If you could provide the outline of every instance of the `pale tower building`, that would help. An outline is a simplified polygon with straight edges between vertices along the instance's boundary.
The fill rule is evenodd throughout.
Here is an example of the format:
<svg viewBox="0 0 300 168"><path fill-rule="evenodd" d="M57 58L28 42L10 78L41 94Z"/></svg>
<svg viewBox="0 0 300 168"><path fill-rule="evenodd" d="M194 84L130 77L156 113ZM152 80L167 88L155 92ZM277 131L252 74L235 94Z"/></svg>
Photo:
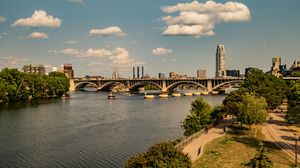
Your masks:
<svg viewBox="0 0 300 168"><path fill-rule="evenodd" d="M217 45L216 56L216 77L226 77L226 67L225 60L226 62L225 57L225 49L224 45Z"/></svg>

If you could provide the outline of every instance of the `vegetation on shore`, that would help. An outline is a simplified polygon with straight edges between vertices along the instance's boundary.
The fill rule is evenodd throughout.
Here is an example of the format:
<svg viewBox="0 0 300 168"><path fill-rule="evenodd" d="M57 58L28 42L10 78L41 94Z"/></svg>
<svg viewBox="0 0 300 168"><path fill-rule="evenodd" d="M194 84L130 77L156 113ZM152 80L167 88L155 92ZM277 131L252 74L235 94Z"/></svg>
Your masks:
<svg viewBox="0 0 300 168"><path fill-rule="evenodd" d="M127 160L125 167L128 168L144 168L148 167L165 168L173 168L178 167L191 168L192 164L190 158L179 149L175 148L174 144L171 142L163 142L154 145L149 148L145 153L141 153Z"/></svg>
<svg viewBox="0 0 300 168"><path fill-rule="evenodd" d="M60 96L66 93L69 89L69 81L65 74L58 72L52 72L48 75L44 75L28 74L21 72L16 69L12 69L4 68L0 73L0 101L5 102L13 102L26 100L43 98Z"/></svg>
<svg viewBox="0 0 300 168"><path fill-rule="evenodd" d="M238 103L242 101L242 96L246 93L252 93L257 97L261 97L265 98L266 101L268 106L268 109L272 110L274 109L279 105L286 99L290 92L288 87L285 81L281 78L277 78L274 76L270 74L266 74L262 71L258 69L254 69L250 70L246 77L244 82L241 87L237 90L232 92L228 95L226 97L223 102L224 105L234 106L235 103Z"/></svg>
<svg viewBox="0 0 300 168"><path fill-rule="evenodd" d="M277 108L278 105L282 104L284 100L288 98L290 105L294 105L289 111L287 117L300 122L300 92L300 81L288 82L286 83L283 79L277 78L258 69L253 69L248 74L242 86L237 90L230 93L224 100L222 106L216 106L212 108L200 97L192 102L190 113L183 122L182 126L184 129L184 135L189 136L199 131L209 124L213 123L217 123L226 115L231 115L235 116L235 125L230 130L228 134L224 137L213 141L205 147L205 153L200 159L195 162L193 166L203 168L207 167L211 168L218 167L249 167L258 168L283 167L288 167L292 164L284 153L275 145L266 141L264 146L258 142L264 139L258 127L265 122L269 116L268 111ZM140 154L130 159L127 163L127 167L146 167L148 166L138 166L132 163L137 160L145 163L147 154ZM170 155L156 153L163 160L169 159ZM155 164L147 167L175 167L173 165L169 166ZM254 130L252 125L256 125ZM257 147L257 152L254 151ZM155 158L154 156L148 157Z"/></svg>

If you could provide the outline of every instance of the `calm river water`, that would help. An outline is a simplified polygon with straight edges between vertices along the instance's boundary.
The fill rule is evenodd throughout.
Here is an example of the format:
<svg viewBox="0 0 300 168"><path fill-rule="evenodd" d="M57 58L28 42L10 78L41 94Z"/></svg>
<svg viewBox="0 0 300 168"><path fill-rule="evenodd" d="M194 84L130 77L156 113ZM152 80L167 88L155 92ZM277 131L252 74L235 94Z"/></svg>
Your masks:
<svg viewBox="0 0 300 168"><path fill-rule="evenodd" d="M197 97L171 97L167 99L144 100L142 95L118 94L116 100L108 100L106 92L76 92L71 94L71 98L66 100L56 99L27 102L18 103L11 105L0 105L0 167L38 167L101 167L105 168L114 167L124 167L125 160L134 155L145 150L152 144L166 140L173 140L182 136L182 130L180 124L188 113L191 102ZM225 97L220 95L202 97L212 105L220 104Z"/></svg>

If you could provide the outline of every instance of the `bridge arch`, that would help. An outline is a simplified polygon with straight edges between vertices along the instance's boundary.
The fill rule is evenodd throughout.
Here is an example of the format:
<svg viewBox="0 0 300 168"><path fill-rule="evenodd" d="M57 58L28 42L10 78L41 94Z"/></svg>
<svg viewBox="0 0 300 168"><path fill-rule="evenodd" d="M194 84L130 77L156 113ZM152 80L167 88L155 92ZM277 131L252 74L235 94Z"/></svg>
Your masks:
<svg viewBox="0 0 300 168"><path fill-rule="evenodd" d="M240 86L241 86L241 84L245 81L241 80L231 80L233 81L229 81L221 83L213 87L212 90L218 89L219 88L223 86L225 86L229 84L232 85L232 84L236 84Z"/></svg>
<svg viewBox="0 0 300 168"><path fill-rule="evenodd" d="M207 89L207 87L203 85L193 81L180 81L175 83L174 83L170 85L167 87L167 91L171 91L178 86L182 84L193 84L199 86L196 88L200 88L206 91Z"/></svg>
<svg viewBox="0 0 300 168"><path fill-rule="evenodd" d="M109 88L117 84L118 84L125 88L126 86L123 84L119 82L115 81L110 81L112 82L108 82L103 85L98 89L102 91L107 90L105 91L109 90Z"/></svg>
<svg viewBox="0 0 300 168"><path fill-rule="evenodd" d="M81 89L90 84L91 85L98 89L98 87L95 83L91 82L81 82L75 85L75 90Z"/></svg>
<svg viewBox="0 0 300 168"><path fill-rule="evenodd" d="M151 85L155 86L161 90L162 90L162 88L159 84L149 81L150 82L146 81L144 81L136 83L130 87L130 90L138 90L139 87L143 87L147 85Z"/></svg>

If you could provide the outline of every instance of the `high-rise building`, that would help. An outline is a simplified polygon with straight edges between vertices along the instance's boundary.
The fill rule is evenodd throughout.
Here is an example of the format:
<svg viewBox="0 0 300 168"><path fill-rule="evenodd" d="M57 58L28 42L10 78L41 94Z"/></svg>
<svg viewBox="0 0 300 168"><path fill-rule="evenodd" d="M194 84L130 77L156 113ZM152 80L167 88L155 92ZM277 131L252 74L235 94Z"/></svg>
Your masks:
<svg viewBox="0 0 300 168"><path fill-rule="evenodd" d="M44 65L38 64L40 65L35 65L32 64L28 65L24 65L22 69L24 70L22 71L26 73L37 74L44 75L46 73L46 69Z"/></svg>
<svg viewBox="0 0 300 168"><path fill-rule="evenodd" d="M281 63L281 57L275 57L271 59L273 60L272 61L271 74L277 77L282 76L280 69Z"/></svg>
<svg viewBox="0 0 300 168"><path fill-rule="evenodd" d="M226 75L232 77L240 77L240 70L226 70Z"/></svg>
<svg viewBox="0 0 300 168"><path fill-rule="evenodd" d="M217 45L216 56L216 75L214 76L219 77L226 77L226 69L225 60L226 62L225 57L225 49L224 45Z"/></svg>
<svg viewBox="0 0 300 168"><path fill-rule="evenodd" d="M197 78L204 79L206 78L206 70L204 69L198 69L197 72Z"/></svg>
<svg viewBox="0 0 300 168"><path fill-rule="evenodd" d="M74 72L72 68L72 64L64 64L63 67L63 72L69 77L67 78L73 79L74 77Z"/></svg>
<svg viewBox="0 0 300 168"><path fill-rule="evenodd" d="M139 67L138 65L137 70L137 78L139 79L140 78Z"/></svg>
<svg viewBox="0 0 300 168"><path fill-rule="evenodd" d="M160 72L158 75L158 78L161 79L165 78L165 74Z"/></svg>
<svg viewBox="0 0 300 168"><path fill-rule="evenodd" d="M144 75L144 67L142 65L142 72L141 76L143 79Z"/></svg>

